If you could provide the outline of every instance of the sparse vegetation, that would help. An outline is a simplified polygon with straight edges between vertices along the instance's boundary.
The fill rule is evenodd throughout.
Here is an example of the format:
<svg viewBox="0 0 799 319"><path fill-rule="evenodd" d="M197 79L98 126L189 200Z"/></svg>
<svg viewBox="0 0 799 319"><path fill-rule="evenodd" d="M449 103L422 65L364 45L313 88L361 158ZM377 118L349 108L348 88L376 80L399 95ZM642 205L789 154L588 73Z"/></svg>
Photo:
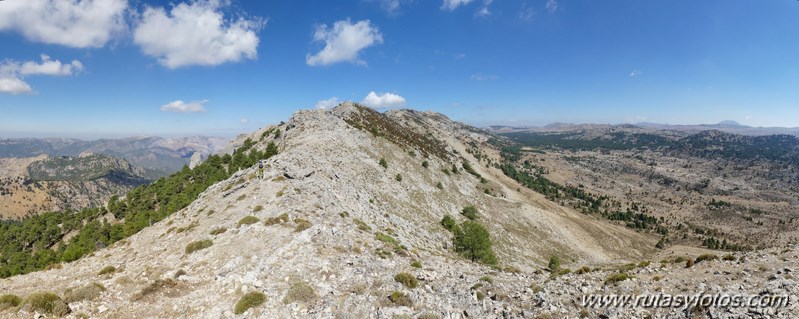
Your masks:
<svg viewBox="0 0 799 319"><path fill-rule="evenodd" d="M472 205L463 208L462 212L461 210L462 215L463 215L471 220L477 219L478 215L478 211L476 207Z"/></svg>
<svg viewBox="0 0 799 319"><path fill-rule="evenodd" d="M266 301L266 295L260 292L249 292L241 297L235 305L234 310L234 314L238 315L242 314L251 308L258 306L262 304Z"/></svg>
<svg viewBox="0 0 799 319"><path fill-rule="evenodd" d="M289 221L289 217L288 214L284 213L276 217L271 217L265 220L264 224L267 226L270 226L278 224Z"/></svg>
<svg viewBox="0 0 799 319"><path fill-rule="evenodd" d="M263 210L265 208L261 205L258 205L253 208L253 212L259 212Z"/></svg>
<svg viewBox="0 0 799 319"><path fill-rule="evenodd" d="M554 273L555 272L559 269L560 269L560 260L558 256L553 255L550 259L548 265L548 267L549 271Z"/></svg>
<svg viewBox="0 0 799 319"><path fill-rule="evenodd" d="M480 278L479 277L479 281L483 281L489 283L489 284L493 284L493 278L489 276L484 276Z"/></svg>
<svg viewBox="0 0 799 319"><path fill-rule="evenodd" d="M443 184L441 182L437 182L436 187L439 189L443 189Z"/></svg>
<svg viewBox="0 0 799 319"><path fill-rule="evenodd" d="M422 268L422 265L420 261L416 260L414 260L411 264L412 267L417 268Z"/></svg>
<svg viewBox="0 0 799 319"><path fill-rule="evenodd" d="M296 226L295 227L295 232L301 232L310 228L312 225L308 220L301 218L295 218L294 223L295 221Z"/></svg>
<svg viewBox="0 0 799 319"><path fill-rule="evenodd" d="M244 200L246 198L246 194L243 194L239 196L235 199L238 201Z"/></svg>
<svg viewBox="0 0 799 319"><path fill-rule="evenodd" d="M396 181L401 182L403 179L402 175L398 173L397 175L396 173L395 179Z"/></svg>
<svg viewBox="0 0 799 319"><path fill-rule="evenodd" d="M586 266L583 266L576 271L575 270L575 274L585 274L591 272L591 271L590 267Z"/></svg>
<svg viewBox="0 0 799 319"><path fill-rule="evenodd" d="M402 272L395 275L394 278L395 281L400 283L409 288L417 288L418 286L418 281L416 277L410 274L405 272Z"/></svg>
<svg viewBox="0 0 799 319"><path fill-rule="evenodd" d="M211 247L213 244L212 240L205 239L207 240L202 240L193 242L188 244L185 248L185 252L186 254L190 254L197 251Z"/></svg>
<svg viewBox="0 0 799 319"><path fill-rule="evenodd" d="M283 303L286 304L294 302L300 303L307 304L317 299L318 297L313 287L305 282L297 282L292 284L283 300Z"/></svg>
<svg viewBox="0 0 799 319"><path fill-rule="evenodd" d="M357 218L353 218L353 222L357 227L358 229L362 231L367 232L371 231L371 227L361 220Z"/></svg>
<svg viewBox="0 0 799 319"><path fill-rule="evenodd" d="M387 164L388 166L387 160L386 162L385 158L381 158L379 161L379 165L383 167L385 169L387 169Z"/></svg>
<svg viewBox="0 0 799 319"><path fill-rule="evenodd" d="M67 303L71 303L86 300L92 300L100 296L106 289L103 285L96 282L91 283L82 287L71 289L67 289L64 294L64 301Z"/></svg>
<svg viewBox="0 0 799 319"><path fill-rule="evenodd" d="M215 236L226 232L227 230L227 228L223 227L219 227L221 228L216 228L210 231L209 233L210 235Z"/></svg>
<svg viewBox="0 0 799 319"><path fill-rule="evenodd" d="M3 294L5 295L0 295L0 311L3 311L10 308L17 307L22 303L22 299L18 296L13 294Z"/></svg>
<svg viewBox="0 0 799 319"><path fill-rule="evenodd" d="M630 276L626 273L623 272L619 273L611 274L605 281L605 285L612 284L616 284L622 281L624 281L630 279Z"/></svg>
<svg viewBox="0 0 799 319"><path fill-rule="evenodd" d="M57 316L59 317L67 315L71 311L67 303L55 294L51 292L37 292L39 293L34 293L28 296L25 301L25 305L30 307L32 310L43 314Z"/></svg>
<svg viewBox="0 0 799 319"><path fill-rule="evenodd" d="M426 160L422 162L422 166L425 168L428 168L429 166L429 162Z"/></svg>
<svg viewBox="0 0 799 319"><path fill-rule="evenodd" d="M707 261L718 260L718 256L717 256L713 254L702 254L696 258L695 263L698 263L703 261Z"/></svg>
<svg viewBox="0 0 799 319"><path fill-rule="evenodd" d="M113 265L110 265L103 267L98 273L99 276L108 275L115 273L117 271L116 267L112 266Z"/></svg>
<svg viewBox="0 0 799 319"><path fill-rule="evenodd" d="M243 225L249 225L257 223L261 220L260 219L254 216L245 216L239 220L236 226L237 228L242 226Z"/></svg>
<svg viewBox="0 0 799 319"><path fill-rule="evenodd" d="M159 292L165 290L176 287L178 284L176 281L170 278L171 279L158 279L143 288L132 296L131 301L138 301L148 296Z"/></svg>
<svg viewBox="0 0 799 319"><path fill-rule="evenodd" d="M737 259L731 254L727 254L722 257L722 260L727 261L734 261Z"/></svg>
<svg viewBox="0 0 799 319"><path fill-rule="evenodd" d="M345 211L340 213L339 212L339 216L342 218L346 218L349 217L349 213Z"/></svg>
<svg viewBox="0 0 799 319"><path fill-rule="evenodd" d="M402 306L411 307L413 306L413 301L410 297L403 293L398 291L394 291L388 297L391 302L398 306Z"/></svg>

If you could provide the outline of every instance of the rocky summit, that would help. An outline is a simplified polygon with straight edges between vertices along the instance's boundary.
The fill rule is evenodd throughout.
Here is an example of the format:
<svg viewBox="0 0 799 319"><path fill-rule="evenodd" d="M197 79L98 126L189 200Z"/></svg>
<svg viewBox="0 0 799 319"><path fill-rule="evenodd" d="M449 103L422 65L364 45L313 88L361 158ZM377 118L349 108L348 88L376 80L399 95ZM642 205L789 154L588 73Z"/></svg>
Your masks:
<svg viewBox="0 0 799 319"><path fill-rule="evenodd" d="M658 234L641 232L562 206L506 177L498 167L501 150L489 143L493 134L459 123L437 113L398 109L383 113L352 103L344 103L331 110L300 110L285 122L238 138L258 141L254 147L264 149L269 142L276 144L280 153L266 160L263 178L257 166L237 171L231 178L212 185L187 207L127 238L71 263L59 264L47 270L0 280L0 292L43 302L43 307L0 300L1 318L35 318L53 314L70 318L798 318L796 273L799 263L798 247L788 246L732 254L677 245L657 250ZM790 296L795 299L783 307L645 306L599 306L586 303L587 297L614 296L725 294L747 296ZM471 244L452 240L478 227L489 237L494 258L468 250L487 243Z"/></svg>

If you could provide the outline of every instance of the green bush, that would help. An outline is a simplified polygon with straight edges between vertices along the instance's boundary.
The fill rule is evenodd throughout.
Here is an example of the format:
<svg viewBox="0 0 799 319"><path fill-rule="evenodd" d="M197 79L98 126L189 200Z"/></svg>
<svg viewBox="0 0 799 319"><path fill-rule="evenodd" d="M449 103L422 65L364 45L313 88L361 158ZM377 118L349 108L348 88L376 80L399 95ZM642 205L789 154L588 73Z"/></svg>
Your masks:
<svg viewBox="0 0 799 319"><path fill-rule="evenodd" d="M382 232L378 232L375 234L375 238L380 241L389 244L394 245L398 245L399 243L398 241L391 236L383 233Z"/></svg>
<svg viewBox="0 0 799 319"><path fill-rule="evenodd" d="M558 256L553 255L550 259L548 264L548 268L550 271L551 272L556 272L560 267L560 260Z"/></svg>
<svg viewBox="0 0 799 319"><path fill-rule="evenodd" d="M379 161L379 165L383 167L385 169L387 169L387 165L388 165L386 160L383 158L382 157Z"/></svg>
<svg viewBox="0 0 799 319"><path fill-rule="evenodd" d="M266 301L266 295L260 292L249 292L240 298L236 304L234 308L234 314L238 315L242 314L251 308L258 306L262 304Z"/></svg>
<svg viewBox="0 0 799 319"><path fill-rule="evenodd" d="M395 179L396 181L401 182L403 179L402 175L398 173L397 175L396 173Z"/></svg>
<svg viewBox="0 0 799 319"><path fill-rule="evenodd" d="M731 254L727 254L722 257L722 259L725 261L734 261L735 259L735 257Z"/></svg>
<svg viewBox="0 0 799 319"><path fill-rule="evenodd" d="M237 224L237 228L243 225L250 225L256 223L260 221L259 218L258 218L254 216L245 216L239 220Z"/></svg>
<svg viewBox="0 0 799 319"><path fill-rule="evenodd" d="M621 272L623 273L616 273L611 275L606 279L605 284L616 284L616 283L630 279L630 276L626 273Z"/></svg>
<svg viewBox="0 0 799 319"><path fill-rule="evenodd" d="M425 168L428 168L429 166L429 162L426 160L422 162L422 166Z"/></svg>
<svg viewBox="0 0 799 319"><path fill-rule="evenodd" d="M472 261L478 261L485 264L492 265L497 264L497 258L493 251L489 233L482 225L472 221L464 221L460 226L460 231L456 232L453 243L456 251Z"/></svg>
<svg viewBox="0 0 799 319"><path fill-rule="evenodd" d="M685 268L689 268L694 266L695 262L693 259L689 259L686 261Z"/></svg>
<svg viewBox="0 0 799 319"><path fill-rule="evenodd" d="M371 227L361 220L357 218L353 218L353 222L357 227L359 230L367 232L371 231Z"/></svg>
<svg viewBox="0 0 799 319"><path fill-rule="evenodd" d="M188 244L185 248L185 252L186 254L190 254L199 250L205 249L211 247L213 244L212 240L211 240L205 239L207 240L202 240L193 242Z"/></svg>
<svg viewBox="0 0 799 319"><path fill-rule="evenodd" d="M116 267L109 265L110 266L106 266L99 271L98 274L99 276L112 274L116 272L117 271Z"/></svg>
<svg viewBox="0 0 799 319"><path fill-rule="evenodd" d="M480 278L479 277L479 281L484 281L490 284L493 284L493 278L489 276L484 276Z"/></svg>
<svg viewBox="0 0 799 319"><path fill-rule="evenodd" d="M261 205L258 205L253 208L253 212L259 212L263 210L265 208Z"/></svg>
<svg viewBox="0 0 799 319"><path fill-rule="evenodd" d="M307 283L303 282L299 282L292 284L283 300L283 303L286 304L294 302L307 304L313 301L318 298L314 288Z"/></svg>
<svg viewBox="0 0 799 319"><path fill-rule="evenodd" d="M418 281L416 277L410 274L405 272L400 272L402 273L399 273L394 276L394 280L399 283L400 283L409 288L417 288L418 286Z"/></svg>
<svg viewBox="0 0 799 319"><path fill-rule="evenodd" d="M443 218L441 222L441 225L446 229L451 232L455 232L455 230L458 226L456 222L452 216L448 214L443 217Z"/></svg>
<svg viewBox="0 0 799 319"><path fill-rule="evenodd" d="M413 301L410 297L403 293L398 291L394 291L389 295L388 299L396 305L399 306L413 307Z"/></svg>
<svg viewBox="0 0 799 319"><path fill-rule="evenodd" d="M136 301L140 300L145 297L159 292L168 289L178 286L178 282L170 278L168 279L157 279L134 294L131 298L132 301Z"/></svg>
<svg viewBox="0 0 799 319"><path fill-rule="evenodd" d="M591 272L591 271L590 267L586 266L582 266L582 267L578 269L575 273L576 274L583 274Z"/></svg>
<svg viewBox="0 0 799 319"><path fill-rule="evenodd" d="M19 306L21 304L22 300L19 296L12 294L3 294L5 295L0 295L0 311L3 311L7 309Z"/></svg>
<svg viewBox="0 0 799 319"><path fill-rule="evenodd" d="M469 206L465 207L464 207L461 213L466 217L472 220L476 219L478 216L478 211L476 207L472 205Z"/></svg>
<svg viewBox="0 0 799 319"><path fill-rule="evenodd" d="M443 189L443 184L440 182L439 181L436 185L437 188L439 189Z"/></svg>
<svg viewBox="0 0 799 319"><path fill-rule="evenodd" d="M26 306L30 306L31 310L36 311L43 314L57 316L65 316L71 311L67 303L55 294L50 292L37 292L39 293L34 293L28 296L25 302Z"/></svg>
<svg viewBox="0 0 799 319"><path fill-rule="evenodd" d="M223 227L219 228L217 228L210 231L209 234L215 236L226 232L227 230L227 228Z"/></svg>
<svg viewBox="0 0 799 319"><path fill-rule="evenodd" d="M412 267L417 268L422 268L422 265L420 261L416 260L414 260L411 264Z"/></svg>

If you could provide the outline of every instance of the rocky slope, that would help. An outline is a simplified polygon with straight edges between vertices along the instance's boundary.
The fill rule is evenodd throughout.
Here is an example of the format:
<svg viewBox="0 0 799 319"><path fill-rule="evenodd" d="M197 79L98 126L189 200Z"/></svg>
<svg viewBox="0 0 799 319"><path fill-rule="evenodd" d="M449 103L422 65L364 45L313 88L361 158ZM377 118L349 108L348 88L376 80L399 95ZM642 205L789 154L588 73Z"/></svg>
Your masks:
<svg viewBox="0 0 799 319"><path fill-rule="evenodd" d="M283 134L273 134L275 126L251 134L261 148L274 140L281 152L267 161L266 178L256 178L256 168L244 169L225 181L213 185L187 208L121 242L75 262L41 272L0 280L0 291L25 297L37 292L52 291L69 302L69 317L140 318L547 318L608 317L683 317L708 310L593 309L579 305L578 297L587 293L682 291L733 291L743 293L797 293L797 288L790 274L797 261L796 249L748 254L735 261L704 261L689 269L674 263L626 266L635 279L604 285L605 279L626 264L685 254L695 257L701 250L675 246L667 252L653 250L657 237L640 233L561 207L518 185L496 169L483 166L466 149L491 137L438 114L404 110L380 113L348 103L331 110L300 111L278 127ZM469 204L479 208L479 222L489 230L500 262L497 268L470 262L451 251L451 235L439 223L446 213L462 221L460 210ZM564 267L590 266L590 273L553 276L541 270L551 255L559 255ZM236 302L251 291L263 293L266 301L240 314L234 314ZM0 311L0 317L34 317L36 312L26 305ZM420 282L416 289L397 282L394 276L405 271ZM453 169L466 161L473 163L475 174ZM797 314L795 306L775 316L787 318ZM497 152L487 149L484 156L497 158Z"/></svg>

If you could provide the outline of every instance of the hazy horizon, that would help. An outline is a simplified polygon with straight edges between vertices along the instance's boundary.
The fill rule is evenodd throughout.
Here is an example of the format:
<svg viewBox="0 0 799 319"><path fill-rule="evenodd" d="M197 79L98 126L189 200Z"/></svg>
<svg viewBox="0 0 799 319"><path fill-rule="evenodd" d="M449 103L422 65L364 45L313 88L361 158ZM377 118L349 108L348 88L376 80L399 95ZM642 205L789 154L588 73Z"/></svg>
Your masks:
<svg viewBox="0 0 799 319"><path fill-rule="evenodd" d="M233 136L287 119L298 108L328 108L348 99L382 110L407 107L440 112L455 120L483 127L489 125L542 126L551 123L632 123L711 124L730 119L752 127L799 127L799 66L792 58L799 55L799 44L791 30L799 30L799 1L756 2L739 0L644 2L640 1L576 2L561 0L450 0L430 1L390 0L261 2L204 0L160 1L106 0L104 6L87 0L56 4L55 0L0 1L0 98L0 136L41 136L94 138L145 135L172 136Z"/></svg>

